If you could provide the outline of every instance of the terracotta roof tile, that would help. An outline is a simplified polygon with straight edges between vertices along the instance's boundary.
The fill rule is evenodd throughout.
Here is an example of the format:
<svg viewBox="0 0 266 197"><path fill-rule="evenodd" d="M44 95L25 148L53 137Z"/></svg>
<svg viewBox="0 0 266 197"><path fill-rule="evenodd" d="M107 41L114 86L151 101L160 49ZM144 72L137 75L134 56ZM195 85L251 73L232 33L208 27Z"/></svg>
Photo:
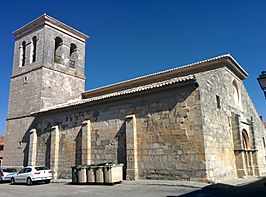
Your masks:
<svg viewBox="0 0 266 197"><path fill-rule="evenodd" d="M146 85L136 87L120 91L114 92L111 93L85 99L80 99L72 100L68 102L61 104L42 109L40 112L45 112L47 111L59 109L67 107L74 106L82 104L100 100L106 99L123 95L131 94L135 93L152 89L161 87L166 86L180 82L191 80L195 79L194 75L187 75L189 76L179 77L174 78L167 80L158 82Z"/></svg>

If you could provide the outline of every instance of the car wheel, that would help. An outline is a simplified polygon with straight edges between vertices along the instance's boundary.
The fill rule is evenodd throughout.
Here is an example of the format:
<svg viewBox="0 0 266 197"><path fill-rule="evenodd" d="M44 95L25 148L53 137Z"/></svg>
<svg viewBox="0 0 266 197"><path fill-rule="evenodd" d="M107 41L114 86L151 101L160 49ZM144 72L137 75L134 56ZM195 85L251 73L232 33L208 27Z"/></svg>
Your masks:
<svg viewBox="0 0 266 197"><path fill-rule="evenodd" d="M15 184L15 180L12 176L11 180L11 184L14 185Z"/></svg>
<svg viewBox="0 0 266 197"><path fill-rule="evenodd" d="M45 184L49 184L50 182L50 180L45 180L44 182Z"/></svg>
<svg viewBox="0 0 266 197"><path fill-rule="evenodd" d="M32 185L32 181L31 178L27 178L27 183L26 181L27 185Z"/></svg>

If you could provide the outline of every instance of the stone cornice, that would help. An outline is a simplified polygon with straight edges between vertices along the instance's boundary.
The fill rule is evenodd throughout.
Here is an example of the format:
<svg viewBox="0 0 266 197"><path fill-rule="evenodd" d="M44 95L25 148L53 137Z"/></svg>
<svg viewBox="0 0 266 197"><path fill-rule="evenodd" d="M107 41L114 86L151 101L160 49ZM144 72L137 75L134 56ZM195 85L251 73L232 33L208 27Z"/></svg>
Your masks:
<svg viewBox="0 0 266 197"><path fill-rule="evenodd" d="M38 27L42 26L47 25L53 28L65 33L78 39L83 42L84 42L90 37L85 34L80 32L61 22L45 14L41 16L27 24L15 31L13 33L16 39L20 37Z"/></svg>
<svg viewBox="0 0 266 197"><path fill-rule="evenodd" d="M39 65L29 70L22 72L18 74L13 75L9 78L11 79L27 74L33 71L34 71L45 68L50 70L58 72L64 74L77 78L84 80L85 80L85 77L82 75L75 74L65 71L52 67L54 66L44 65Z"/></svg>

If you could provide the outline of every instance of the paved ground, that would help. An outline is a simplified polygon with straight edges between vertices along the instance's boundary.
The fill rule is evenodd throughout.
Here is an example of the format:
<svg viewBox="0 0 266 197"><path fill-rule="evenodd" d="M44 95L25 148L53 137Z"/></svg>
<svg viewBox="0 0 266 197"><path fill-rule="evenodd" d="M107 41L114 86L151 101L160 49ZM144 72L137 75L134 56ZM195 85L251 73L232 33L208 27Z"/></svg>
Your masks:
<svg viewBox="0 0 266 197"><path fill-rule="evenodd" d="M108 197L137 197L141 196L150 197L167 197L180 195L195 191L195 188L183 187L164 186L148 185L129 185L121 184L113 186L108 186L78 185L70 185L63 183L52 183L50 184L44 184L29 186L24 185L20 185L0 184L0 197L16 197L14 196L23 197L59 197Z"/></svg>
<svg viewBox="0 0 266 197"><path fill-rule="evenodd" d="M61 183L41 184L31 186L21 185L11 185L8 183L4 183L0 184L0 197L13 197L17 196L22 197L26 196L29 197L70 197L74 196L79 197L101 197L105 196L112 197L136 197L140 196L151 197L211 197L220 197L266 197L266 177L258 178L252 177L245 179L238 179L216 184L209 184L196 182L180 181L169 181L165 180L155 181L147 180L129 181L125 181L121 184L113 186L82 185L73 185L66 183L66 180Z"/></svg>

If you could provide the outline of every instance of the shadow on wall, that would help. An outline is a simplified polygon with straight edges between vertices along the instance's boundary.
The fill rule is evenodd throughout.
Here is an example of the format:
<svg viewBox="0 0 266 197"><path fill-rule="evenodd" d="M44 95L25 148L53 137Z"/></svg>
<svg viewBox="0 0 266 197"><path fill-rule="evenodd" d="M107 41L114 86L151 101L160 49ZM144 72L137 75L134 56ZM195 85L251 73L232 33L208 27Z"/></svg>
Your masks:
<svg viewBox="0 0 266 197"><path fill-rule="evenodd" d="M49 136L46 143L45 158L45 165L46 167L50 168L50 154L51 140L51 135L49 135Z"/></svg>
<svg viewBox="0 0 266 197"><path fill-rule="evenodd" d="M23 166L28 166L28 162L29 148L30 135L31 125L24 135L21 142L18 143L25 143L26 145L23 151Z"/></svg>
<svg viewBox="0 0 266 197"><path fill-rule="evenodd" d="M126 143L126 126L125 122L124 122L117 133L115 137L115 139L116 137L118 142L117 153L117 162L120 163L124 164L123 171L123 180L126 180L126 174L127 164L127 160Z"/></svg>
<svg viewBox="0 0 266 197"><path fill-rule="evenodd" d="M182 195L177 196L180 197L209 197L207 196L214 197L265 197L266 195L266 177L262 178L258 181L248 184L240 186L233 186L219 183L213 185L207 186L199 190ZM168 197L178 197L176 196L165 196Z"/></svg>
<svg viewBox="0 0 266 197"><path fill-rule="evenodd" d="M76 148L75 151L75 165L81 165L82 163L82 129L80 129L75 139Z"/></svg>
<svg viewBox="0 0 266 197"><path fill-rule="evenodd" d="M30 135L32 129L36 129L36 125L38 124L38 118L35 118L32 122L31 124L25 133L20 143L23 144L25 144L25 147L23 151L23 166L28 166L29 164L29 154L30 138L31 133ZM49 169L50 167L50 151L51 141L51 137L50 134L46 142L45 143L46 148L45 153L44 163ZM48 132L50 132L51 128L52 128L51 124L48 124L46 129L45 129L44 133ZM37 132L38 139L39 137L39 136L43 134L43 133L41 133ZM38 147L37 148L38 150Z"/></svg>

